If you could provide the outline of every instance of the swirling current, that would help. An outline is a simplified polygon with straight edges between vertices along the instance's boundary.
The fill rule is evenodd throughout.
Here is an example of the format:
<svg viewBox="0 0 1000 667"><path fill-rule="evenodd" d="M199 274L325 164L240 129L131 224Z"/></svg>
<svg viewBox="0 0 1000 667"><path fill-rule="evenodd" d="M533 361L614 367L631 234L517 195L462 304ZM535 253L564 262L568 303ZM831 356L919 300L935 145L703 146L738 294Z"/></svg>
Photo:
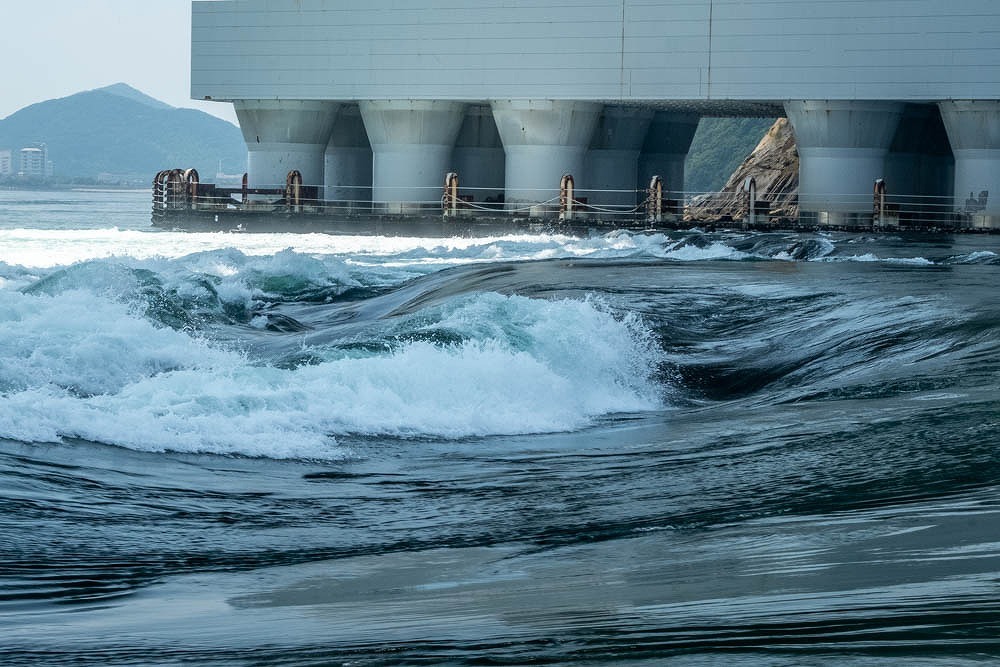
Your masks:
<svg viewBox="0 0 1000 667"><path fill-rule="evenodd" d="M147 193L4 193L0 197L0 656L3 665L271 665L520 664L975 665L1000 661L1000 237L984 236L705 232L564 234L560 232L441 238L150 231L140 212Z"/></svg>

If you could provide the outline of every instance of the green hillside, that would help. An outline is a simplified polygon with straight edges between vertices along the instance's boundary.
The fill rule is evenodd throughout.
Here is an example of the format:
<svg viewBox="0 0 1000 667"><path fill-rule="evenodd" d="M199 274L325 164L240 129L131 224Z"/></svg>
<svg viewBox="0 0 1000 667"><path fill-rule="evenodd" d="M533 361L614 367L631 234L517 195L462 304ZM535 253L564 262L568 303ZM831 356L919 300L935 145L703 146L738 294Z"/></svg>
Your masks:
<svg viewBox="0 0 1000 667"><path fill-rule="evenodd" d="M221 158L226 173L241 173L245 170L246 149L239 129L230 123L198 110L171 107L123 84L111 86L29 106L0 121L0 149L9 148L15 150L37 143L47 144L49 158L54 164L54 180L63 181L78 177L94 177L100 173L141 175L150 179L161 169L171 167L194 167L207 177L215 175Z"/></svg>
<svg viewBox="0 0 1000 667"><path fill-rule="evenodd" d="M713 192L721 190L728 178L752 151L773 124L776 119L746 118L702 118L692 142L686 162L685 177L685 190L689 192Z"/></svg>

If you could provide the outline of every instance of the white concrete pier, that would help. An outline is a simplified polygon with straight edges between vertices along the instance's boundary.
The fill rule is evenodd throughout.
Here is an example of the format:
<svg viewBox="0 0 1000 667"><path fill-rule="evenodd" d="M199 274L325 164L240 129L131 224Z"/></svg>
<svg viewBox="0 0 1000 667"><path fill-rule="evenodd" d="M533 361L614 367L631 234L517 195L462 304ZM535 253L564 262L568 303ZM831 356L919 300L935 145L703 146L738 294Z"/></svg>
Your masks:
<svg viewBox="0 0 1000 667"><path fill-rule="evenodd" d="M371 146L357 104L343 104L337 116L325 153L324 191L326 200L340 202L351 208L366 207L371 200L372 170L373 160Z"/></svg>
<svg viewBox="0 0 1000 667"><path fill-rule="evenodd" d="M599 119L587 153L584 180L587 185L586 195L590 204L628 208L635 207L641 200L637 194L639 156L654 114L652 110L634 107L606 105Z"/></svg>
<svg viewBox="0 0 1000 667"><path fill-rule="evenodd" d="M452 156L452 167L459 175L461 191L472 195L475 202L481 203L487 199L495 201L503 195L505 178L505 152L490 107L486 105L470 105L467 110L455 144Z"/></svg>
<svg viewBox="0 0 1000 667"><path fill-rule="evenodd" d="M639 158L638 187L646 188L654 175L662 178L665 192L678 193L684 191L685 161L693 138L697 130L700 118L697 113L661 112L655 114L650 124Z"/></svg>
<svg viewBox="0 0 1000 667"><path fill-rule="evenodd" d="M402 213L438 205L444 174L452 170L451 159L453 148L464 117L465 104L451 101L421 100L366 100L360 102L360 110L373 152L373 200L375 208L394 213Z"/></svg>
<svg viewBox="0 0 1000 667"><path fill-rule="evenodd" d="M790 117L797 139L800 161L800 201L804 221L840 226L870 222L874 180L884 177L890 198L909 194L928 227L934 212L946 224L1000 225L1000 66L996 37L1000 32L1000 4L994 0L872 0L832 3L828 0L651 3L647 0L594 0L583 7L556 0L492 0L393 2L386 0L303 0L292 4L266 0L195 0L191 6L191 94L194 99L234 102L248 147L251 188L281 187L292 168L301 172L306 185L328 186L330 197L344 197L349 172L363 169L360 134L330 136L338 106L358 104L372 151L372 197L385 210L438 201L445 173L459 171L460 185L482 200L502 187L511 211L556 198L561 176L571 172L578 192L597 203L626 203L630 195L597 195L597 190L645 188L653 174L661 176L672 199L683 190L685 158L700 116ZM633 154L646 112L629 115L614 109L653 110L633 179ZM597 136L592 133L605 106L609 108ZM502 180L497 135L504 150ZM931 128L929 141L920 126L926 120ZM483 113L489 107L497 136ZM897 134L901 113L909 114Z"/></svg>
<svg viewBox="0 0 1000 667"><path fill-rule="evenodd" d="M337 102L315 101L246 99L233 102L248 151L248 181L251 188L284 188L289 170L299 170L304 185L322 187L324 180L324 156L339 106Z"/></svg>
<svg viewBox="0 0 1000 667"><path fill-rule="evenodd" d="M602 108L599 103L561 100L495 100L490 103L505 152L505 195L508 208L548 201L558 197L560 179L568 173L579 179L584 170L586 153Z"/></svg>
<svg viewBox="0 0 1000 667"><path fill-rule="evenodd" d="M939 214L939 219L943 222L952 208L950 200L954 179L954 163L947 135L936 105L927 104L906 104L886 160L884 175L890 200L902 201L904 210L922 209L930 213Z"/></svg>
<svg viewBox="0 0 1000 667"><path fill-rule="evenodd" d="M954 100L939 103L942 119L946 127L955 161L954 194L955 210L972 215L972 225L976 227L1000 227L1000 101L964 101Z"/></svg>
<svg viewBox="0 0 1000 667"><path fill-rule="evenodd" d="M886 157L904 107L899 102L826 100L822 101L790 101L785 103L785 110L794 129L799 153L799 200L801 215L814 215L819 224L839 225L868 224L871 220L873 183L884 176Z"/></svg>

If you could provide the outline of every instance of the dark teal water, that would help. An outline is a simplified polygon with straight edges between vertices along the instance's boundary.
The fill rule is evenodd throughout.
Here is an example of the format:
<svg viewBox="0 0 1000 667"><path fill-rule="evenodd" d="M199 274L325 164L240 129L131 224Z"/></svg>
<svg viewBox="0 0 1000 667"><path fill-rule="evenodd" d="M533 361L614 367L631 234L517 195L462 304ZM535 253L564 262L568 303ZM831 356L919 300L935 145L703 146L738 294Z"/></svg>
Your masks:
<svg viewBox="0 0 1000 667"><path fill-rule="evenodd" d="M149 258L134 251L43 266L4 260L0 274L0 663L65 665L716 664L780 665L993 664L1000 654L1000 238L704 234L694 231L665 235L490 240L460 248L415 244L384 250L248 252L259 240L232 239L232 248L201 250L202 237L159 236L172 255ZM36 246L22 213L7 242ZM92 243L99 226L74 225Z"/></svg>

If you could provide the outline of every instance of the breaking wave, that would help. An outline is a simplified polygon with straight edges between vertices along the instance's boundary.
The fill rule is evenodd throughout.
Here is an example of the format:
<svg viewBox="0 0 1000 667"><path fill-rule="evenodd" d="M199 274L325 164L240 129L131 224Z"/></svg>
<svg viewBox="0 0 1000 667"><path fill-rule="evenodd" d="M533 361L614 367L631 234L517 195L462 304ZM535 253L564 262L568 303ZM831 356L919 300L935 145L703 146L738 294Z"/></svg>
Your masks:
<svg viewBox="0 0 1000 667"><path fill-rule="evenodd" d="M345 455L336 440L343 435L462 438L503 434L576 430L609 413L654 409L660 405L659 391L651 377L657 366L657 353L638 317L617 315L593 300L545 300L485 293L461 296L398 318L362 344L312 348L311 363L289 366L251 359L244 351L182 327L173 329L146 315L162 293L161 277L128 270L110 261L79 265L47 277L21 293L6 291L0 309L0 437L33 442L76 438L149 451L171 450L276 457L334 458ZM234 300L277 296L266 287L282 280L289 260L299 268L280 288L281 295L310 293L317 283L342 289L340 278L300 258L278 257L253 263L244 273L255 277L255 286ZM159 284L151 300L142 290L155 282ZM64 287L86 281L91 289ZM266 278L257 273L266 264Z"/></svg>

